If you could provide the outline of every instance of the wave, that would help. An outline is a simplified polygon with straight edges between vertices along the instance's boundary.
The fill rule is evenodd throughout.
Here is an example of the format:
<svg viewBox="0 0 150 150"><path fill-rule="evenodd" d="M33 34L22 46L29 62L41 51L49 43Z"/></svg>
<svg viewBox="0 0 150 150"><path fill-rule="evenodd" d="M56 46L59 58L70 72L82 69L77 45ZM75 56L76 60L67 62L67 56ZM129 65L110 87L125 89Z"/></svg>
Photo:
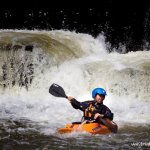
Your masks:
<svg viewBox="0 0 150 150"><path fill-rule="evenodd" d="M25 117L31 120L48 123L48 125L56 127L68 122L79 120L83 114L79 111L75 110L64 100L51 96L48 92L49 86L54 82L59 84L65 89L67 94L77 98L80 102L91 98L91 92L94 87L102 87L106 89L108 94L104 103L116 114L114 119L118 122L149 123L150 85L150 58L149 51L142 51L132 52L125 54L120 54L115 52L111 53L107 52L105 37L101 35L95 39L90 35L61 30L47 31L5 30L1 30L0 35L1 40L0 45L0 51L1 55L0 60L0 90L1 94L0 107L1 113L0 117L3 118L11 116L20 118Z"/></svg>

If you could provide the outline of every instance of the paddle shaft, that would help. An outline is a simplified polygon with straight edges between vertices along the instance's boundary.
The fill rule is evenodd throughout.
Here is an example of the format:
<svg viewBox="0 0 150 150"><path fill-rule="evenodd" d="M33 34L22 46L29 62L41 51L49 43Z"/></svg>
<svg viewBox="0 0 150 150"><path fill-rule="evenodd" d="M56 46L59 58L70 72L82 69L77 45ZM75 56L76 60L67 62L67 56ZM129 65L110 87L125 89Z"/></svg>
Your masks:
<svg viewBox="0 0 150 150"><path fill-rule="evenodd" d="M110 129L113 133L117 133L118 128L117 124L110 120L106 118L107 119L100 118L100 121Z"/></svg>

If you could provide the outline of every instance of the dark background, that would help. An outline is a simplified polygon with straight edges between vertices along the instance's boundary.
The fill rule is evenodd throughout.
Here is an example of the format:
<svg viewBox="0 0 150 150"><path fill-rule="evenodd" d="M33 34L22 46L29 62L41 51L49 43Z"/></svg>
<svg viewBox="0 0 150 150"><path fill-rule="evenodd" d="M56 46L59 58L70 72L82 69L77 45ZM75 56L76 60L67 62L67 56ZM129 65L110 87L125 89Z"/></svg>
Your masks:
<svg viewBox="0 0 150 150"><path fill-rule="evenodd" d="M119 49L119 45L125 45L127 51L149 50L150 30L150 1L148 0L131 1L119 0L103 0L99 2L98 7L73 7L73 6L63 8L50 5L49 8L45 7L44 8L36 7L30 7L32 6L22 8L18 6L16 9L10 8L0 9L0 29L26 29L30 30L32 29L51 30L60 29L73 31L90 34L96 38L102 32L106 37L106 42L112 43L109 48L109 52L113 50L113 48Z"/></svg>

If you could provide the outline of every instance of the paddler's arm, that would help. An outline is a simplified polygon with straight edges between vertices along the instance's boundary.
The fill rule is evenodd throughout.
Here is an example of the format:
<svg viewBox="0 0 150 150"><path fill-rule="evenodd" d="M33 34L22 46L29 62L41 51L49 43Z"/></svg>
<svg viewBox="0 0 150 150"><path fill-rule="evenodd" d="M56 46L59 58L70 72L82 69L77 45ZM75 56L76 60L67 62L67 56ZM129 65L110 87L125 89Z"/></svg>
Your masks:
<svg viewBox="0 0 150 150"><path fill-rule="evenodd" d="M71 96L67 97L67 98L71 104L73 108L77 109L81 109L79 110L83 111L83 108L82 103L81 103L72 97Z"/></svg>
<svg viewBox="0 0 150 150"><path fill-rule="evenodd" d="M103 115L104 113L104 118L109 118L107 119L113 120L114 115L108 107L107 106L104 110Z"/></svg>
<svg viewBox="0 0 150 150"><path fill-rule="evenodd" d="M113 133L117 133L118 129L118 127L116 123L112 121L112 119L108 117L105 118L105 115L97 113L94 115L94 119L98 121L99 122L101 122L109 128Z"/></svg>
<svg viewBox="0 0 150 150"><path fill-rule="evenodd" d="M102 110L104 111L102 111L100 115L100 113L95 111L94 114L94 119L97 119L98 117L103 118L107 118L111 120L113 120L113 118L114 114L111 112L109 108L105 107L106 108Z"/></svg>

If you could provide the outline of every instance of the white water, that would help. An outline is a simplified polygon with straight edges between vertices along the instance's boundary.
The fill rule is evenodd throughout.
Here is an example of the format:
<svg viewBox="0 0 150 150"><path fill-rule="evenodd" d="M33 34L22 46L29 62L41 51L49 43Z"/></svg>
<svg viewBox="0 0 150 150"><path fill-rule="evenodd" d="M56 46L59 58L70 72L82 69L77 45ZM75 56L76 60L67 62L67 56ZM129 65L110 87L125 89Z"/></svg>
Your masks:
<svg viewBox="0 0 150 150"><path fill-rule="evenodd" d="M82 114L83 113L78 110L73 109L67 100L62 98L56 98L48 93L49 86L53 83L56 83L62 86L66 92L66 94L74 97L80 101L91 99L91 92L94 87L102 87L106 89L108 94L104 102L112 111L114 114L114 121L121 126L125 123L139 123L150 124L150 112L149 108L150 104L150 55L150 51L136 52L131 52L127 54L122 54L114 53L108 54L106 51L105 39L101 35L96 39L89 35L76 33L67 31L54 31L48 32L44 31L42 32L52 37L65 44L67 38L73 42L71 43L67 43L70 48L78 49L78 53L83 52L85 54L78 58L70 58L59 65L51 66L51 60L49 56L42 54L45 58L39 65L36 57L38 53L45 53L40 49L34 49L33 54L35 56L33 61L37 64L34 75L35 77L31 86L27 92L24 88L20 88L16 86L12 88L7 88L0 96L0 118L26 118L37 122L44 127L49 129L49 131L53 133L56 128L60 127L69 122L76 121L80 121Z"/></svg>

